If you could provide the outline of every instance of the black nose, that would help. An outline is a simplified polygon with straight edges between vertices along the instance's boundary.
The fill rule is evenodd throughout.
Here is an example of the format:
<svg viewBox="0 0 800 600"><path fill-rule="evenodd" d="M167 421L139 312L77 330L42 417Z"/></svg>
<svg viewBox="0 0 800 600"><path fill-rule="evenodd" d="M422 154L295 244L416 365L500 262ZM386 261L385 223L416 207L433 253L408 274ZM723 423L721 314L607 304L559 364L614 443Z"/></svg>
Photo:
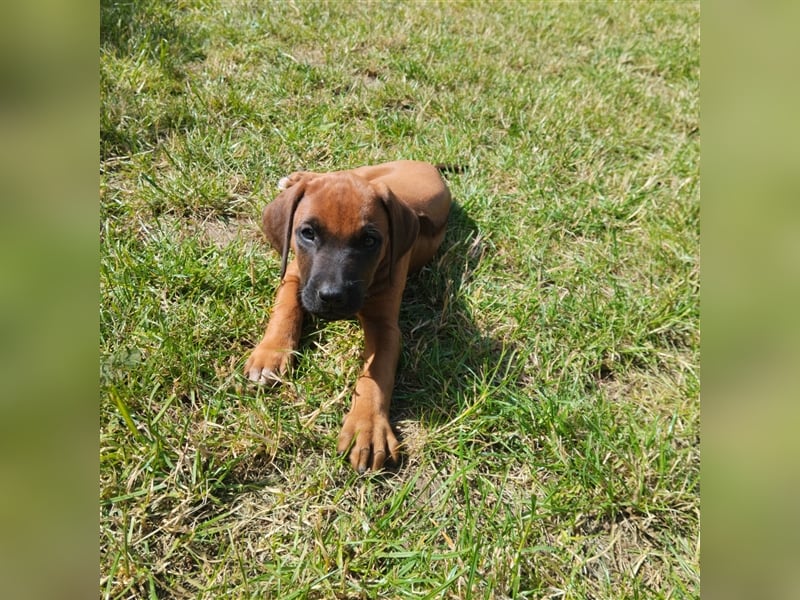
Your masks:
<svg viewBox="0 0 800 600"><path fill-rule="evenodd" d="M340 287L330 286L324 286L317 290L318 297L321 302L331 307L338 307L344 304L346 297L344 289Z"/></svg>

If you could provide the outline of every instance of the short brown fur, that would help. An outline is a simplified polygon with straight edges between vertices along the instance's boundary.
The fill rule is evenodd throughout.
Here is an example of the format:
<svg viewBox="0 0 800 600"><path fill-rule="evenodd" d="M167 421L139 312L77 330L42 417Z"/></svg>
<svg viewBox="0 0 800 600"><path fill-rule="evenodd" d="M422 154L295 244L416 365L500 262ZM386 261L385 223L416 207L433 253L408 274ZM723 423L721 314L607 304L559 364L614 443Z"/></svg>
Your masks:
<svg viewBox="0 0 800 600"><path fill-rule="evenodd" d="M398 161L325 174L298 171L281 180L283 191L263 210L262 227L271 245L282 255L282 279L265 334L248 359L244 371L251 380L261 383L281 381L297 348L305 311L329 318L357 317L365 333L364 369L357 382L350 411L345 418L337 449L342 453L349 452L350 463L360 472L382 468L387 456L399 460L399 445L388 420L397 362L400 354L399 309L408 273L418 269L432 258L443 239L452 198L435 165L416 161ZM290 249L295 258L289 260Z"/></svg>

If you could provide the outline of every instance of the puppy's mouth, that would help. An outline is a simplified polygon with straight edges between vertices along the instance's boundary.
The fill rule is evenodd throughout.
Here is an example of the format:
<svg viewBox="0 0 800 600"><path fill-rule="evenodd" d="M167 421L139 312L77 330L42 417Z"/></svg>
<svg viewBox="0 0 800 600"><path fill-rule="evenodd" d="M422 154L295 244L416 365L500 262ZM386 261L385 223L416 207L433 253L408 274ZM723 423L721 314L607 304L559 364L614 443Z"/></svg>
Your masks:
<svg viewBox="0 0 800 600"><path fill-rule="evenodd" d="M337 288L306 286L301 293L301 302L305 310L316 317L330 321L352 319L362 307L364 300L364 293L358 286Z"/></svg>

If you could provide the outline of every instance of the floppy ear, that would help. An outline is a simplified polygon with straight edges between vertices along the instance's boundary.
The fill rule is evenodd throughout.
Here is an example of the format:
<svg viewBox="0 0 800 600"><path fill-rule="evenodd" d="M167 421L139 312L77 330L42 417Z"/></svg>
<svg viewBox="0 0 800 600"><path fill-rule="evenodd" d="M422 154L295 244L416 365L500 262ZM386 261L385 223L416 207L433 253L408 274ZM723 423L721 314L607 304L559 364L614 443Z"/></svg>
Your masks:
<svg viewBox="0 0 800 600"><path fill-rule="evenodd" d="M262 230L269 242L281 255L281 280L285 275L291 243L293 219L296 208L305 191L306 181L302 179L282 192L269 204L265 207L262 213Z"/></svg>
<svg viewBox="0 0 800 600"><path fill-rule="evenodd" d="M399 259L410 250L417 238L420 230L419 218L415 212L405 204L398 200L387 186L381 182L373 184L387 211L389 224L389 277L391 278L393 266Z"/></svg>

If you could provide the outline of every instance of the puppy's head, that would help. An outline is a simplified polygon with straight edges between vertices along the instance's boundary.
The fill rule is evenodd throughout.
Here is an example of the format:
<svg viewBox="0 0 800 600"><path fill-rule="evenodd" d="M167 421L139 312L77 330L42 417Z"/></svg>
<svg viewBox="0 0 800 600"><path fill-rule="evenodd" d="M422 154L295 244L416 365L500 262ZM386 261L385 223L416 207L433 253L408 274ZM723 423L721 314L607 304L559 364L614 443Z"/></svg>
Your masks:
<svg viewBox="0 0 800 600"><path fill-rule="evenodd" d="M312 175L301 178L285 190L264 209L262 220L263 229L269 241L282 255L281 278L285 273L289 251L295 252L301 279L301 302L308 312L327 319L340 319L352 317L360 310L374 283L385 280L391 281L393 264L411 248L419 232L418 218L411 209L396 199L389 189L381 183L372 183L346 172Z"/></svg>

